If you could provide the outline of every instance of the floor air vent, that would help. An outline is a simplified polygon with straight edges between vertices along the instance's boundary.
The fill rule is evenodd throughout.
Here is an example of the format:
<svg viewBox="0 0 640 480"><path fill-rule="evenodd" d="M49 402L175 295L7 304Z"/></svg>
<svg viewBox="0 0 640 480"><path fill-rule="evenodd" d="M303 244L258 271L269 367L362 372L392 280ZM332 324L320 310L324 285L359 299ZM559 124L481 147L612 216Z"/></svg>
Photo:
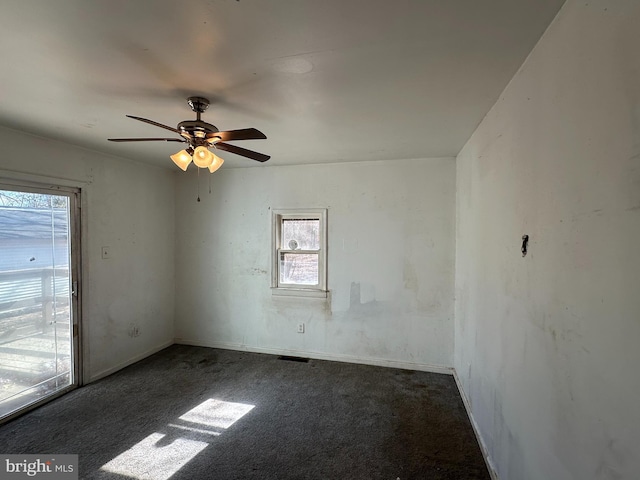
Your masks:
<svg viewBox="0 0 640 480"><path fill-rule="evenodd" d="M296 362L304 363L308 363L310 359L306 358L293 356L279 356L278 359L281 360Z"/></svg>

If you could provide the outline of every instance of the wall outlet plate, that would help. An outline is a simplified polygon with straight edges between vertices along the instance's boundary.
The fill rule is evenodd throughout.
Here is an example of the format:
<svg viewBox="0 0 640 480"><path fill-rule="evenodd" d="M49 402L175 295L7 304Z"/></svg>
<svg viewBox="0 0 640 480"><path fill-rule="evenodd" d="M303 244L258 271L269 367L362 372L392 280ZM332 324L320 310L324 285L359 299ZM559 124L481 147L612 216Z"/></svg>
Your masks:
<svg viewBox="0 0 640 480"><path fill-rule="evenodd" d="M298 323L297 328L297 333L304 333L305 329L305 324L303 323Z"/></svg>

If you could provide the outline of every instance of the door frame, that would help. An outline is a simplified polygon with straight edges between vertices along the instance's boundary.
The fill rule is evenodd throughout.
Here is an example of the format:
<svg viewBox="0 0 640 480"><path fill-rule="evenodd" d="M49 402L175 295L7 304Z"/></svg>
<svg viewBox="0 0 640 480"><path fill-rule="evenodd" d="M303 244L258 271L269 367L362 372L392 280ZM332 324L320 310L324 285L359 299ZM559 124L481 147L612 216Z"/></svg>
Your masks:
<svg viewBox="0 0 640 480"><path fill-rule="evenodd" d="M4 177L0 177L0 190L16 191L20 192L66 196L69 200L69 208L70 264L71 282L70 289L72 342L73 374L73 383L42 399L28 404L22 408L0 419L0 425L5 423L61 396L83 385L83 350L81 312L82 314L82 250L81 241L82 237L81 212L82 207L81 198L81 188L76 187L18 180Z"/></svg>

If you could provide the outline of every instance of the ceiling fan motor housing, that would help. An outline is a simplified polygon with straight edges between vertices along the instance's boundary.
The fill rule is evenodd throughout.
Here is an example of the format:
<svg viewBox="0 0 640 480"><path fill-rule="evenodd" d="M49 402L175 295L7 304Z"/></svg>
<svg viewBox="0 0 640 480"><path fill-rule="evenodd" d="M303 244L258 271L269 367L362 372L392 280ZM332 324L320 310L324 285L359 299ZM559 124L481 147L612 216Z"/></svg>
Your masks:
<svg viewBox="0 0 640 480"><path fill-rule="evenodd" d="M201 144L204 145L211 142L206 142L206 136L211 133L216 133L219 131L216 126L200 120L187 120L180 122L177 126L177 128L188 141L194 141L198 143L201 139Z"/></svg>
<svg viewBox="0 0 640 480"><path fill-rule="evenodd" d="M206 139L208 134L215 133L219 131L217 127L201 120L200 114L208 109L210 103L207 98L196 96L192 96L187 99L189 106L197 115L197 120L188 120L180 122L177 127L183 137L189 142L192 147L203 146L208 146L212 143Z"/></svg>

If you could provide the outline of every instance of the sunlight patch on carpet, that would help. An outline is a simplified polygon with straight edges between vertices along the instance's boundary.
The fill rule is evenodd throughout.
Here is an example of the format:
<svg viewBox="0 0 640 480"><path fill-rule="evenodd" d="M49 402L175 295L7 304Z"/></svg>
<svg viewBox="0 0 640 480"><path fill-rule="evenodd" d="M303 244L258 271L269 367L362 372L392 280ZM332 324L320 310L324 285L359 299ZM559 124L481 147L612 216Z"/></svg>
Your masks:
<svg viewBox="0 0 640 480"><path fill-rule="evenodd" d="M253 409L253 405L229 402L212 399L208 399L180 417L178 419L188 422L199 424L204 426L222 429L226 429Z"/></svg>
<svg viewBox="0 0 640 480"><path fill-rule="evenodd" d="M153 433L125 452L103 466L102 470L123 475L140 480L167 480L208 445L209 443L178 438L166 445L161 444L166 435L158 433Z"/></svg>
<svg viewBox="0 0 640 480"><path fill-rule="evenodd" d="M208 442L184 437L196 434L219 435L254 408L252 405L208 399L179 417L179 421L168 425L171 435L156 432L150 435L126 451L102 466L102 470L122 475L138 480L167 480L209 445Z"/></svg>

